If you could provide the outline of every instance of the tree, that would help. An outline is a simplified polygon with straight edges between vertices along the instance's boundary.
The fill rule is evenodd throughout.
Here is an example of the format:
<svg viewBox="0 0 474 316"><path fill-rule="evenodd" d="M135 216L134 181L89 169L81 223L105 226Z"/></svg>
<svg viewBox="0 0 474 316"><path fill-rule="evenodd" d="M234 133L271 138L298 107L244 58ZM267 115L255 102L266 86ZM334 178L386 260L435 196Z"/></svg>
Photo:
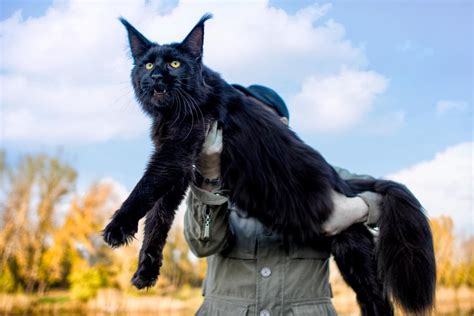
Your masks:
<svg viewBox="0 0 474 316"><path fill-rule="evenodd" d="M24 289L29 292L39 289L40 291L44 290L47 284L45 279L41 277L40 270L44 260L44 255L50 243L55 227L54 217L59 205L65 196L71 193L75 183L76 173L74 169L60 159L43 155L23 157L14 168L6 168L7 177L6 184L3 194L6 201L2 204L0 230L0 272L11 273L16 281L15 290ZM3 155L1 168L5 169L5 159Z"/></svg>
<svg viewBox="0 0 474 316"><path fill-rule="evenodd" d="M76 196L72 200L62 226L54 232L53 243L46 253L42 272L49 283L57 283L71 287L74 297L83 300L93 297L99 288L106 286L110 278L110 271L108 267L112 260L111 250L102 242L100 231L105 220L103 215L111 212L110 198L112 189L110 185L104 184L93 184L82 197Z"/></svg>
<svg viewBox="0 0 474 316"><path fill-rule="evenodd" d="M437 264L437 273L439 285L450 287L458 288L464 285L470 286L474 286L474 237L470 237L466 240L462 242L455 237L454 230L454 224L452 219L446 215L440 217L431 219L431 226L433 233L435 253Z"/></svg>
<svg viewBox="0 0 474 316"><path fill-rule="evenodd" d="M470 287L474 287L474 236L470 236L467 240L464 241L462 247L464 254L464 261L466 265L466 274L465 279L466 285Z"/></svg>
<svg viewBox="0 0 474 316"><path fill-rule="evenodd" d="M204 278L206 266L204 259L198 259L191 256L189 248L185 240L182 227L174 226L169 235L167 241L163 254L163 264L160 277L161 279L159 285L164 289L168 288L170 291L174 291L186 285L187 286L197 287L201 285Z"/></svg>
<svg viewBox="0 0 474 316"><path fill-rule="evenodd" d="M453 231L454 225L453 220L447 216L443 216L431 219L431 226L433 234L435 255L437 264L437 273L438 283L441 285L449 286L453 285L453 273L452 275L455 239Z"/></svg>

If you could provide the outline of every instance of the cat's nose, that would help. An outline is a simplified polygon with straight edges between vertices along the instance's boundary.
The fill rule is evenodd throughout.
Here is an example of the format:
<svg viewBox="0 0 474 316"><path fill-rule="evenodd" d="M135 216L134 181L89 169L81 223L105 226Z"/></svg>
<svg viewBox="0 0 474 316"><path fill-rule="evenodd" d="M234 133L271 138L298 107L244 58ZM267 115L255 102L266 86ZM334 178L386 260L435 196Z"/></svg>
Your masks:
<svg viewBox="0 0 474 316"><path fill-rule="evenodd" d="M154 73L150 76L154 79L157 80L161 80L163 77L164 76L160 73Z"/></svg>

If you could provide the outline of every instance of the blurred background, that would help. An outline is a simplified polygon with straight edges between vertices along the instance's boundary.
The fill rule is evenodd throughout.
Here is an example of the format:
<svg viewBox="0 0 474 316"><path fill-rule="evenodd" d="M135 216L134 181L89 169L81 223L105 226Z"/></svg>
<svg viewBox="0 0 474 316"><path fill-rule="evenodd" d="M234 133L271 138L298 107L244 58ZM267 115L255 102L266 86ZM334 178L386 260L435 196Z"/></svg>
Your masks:
<svg viewBox="0 0 474 316"><path fill-rule="evenodd" d="M124 16L151 40L161 43L181 41L205 12L213 12L214 18L206 23L204 62L231 83L268 85L280 93L290 108L290 126L309 144L320 151L330 163L357 173L392 179L406 184L425 206L432 225L438 268L437 315L471 315L474 310L474 297L473 78L474 8L471 1L345 1L317 2L306 0L213 1L11 0L0 0L0 314L51 314L192 315L202 301L200 287L205 275L206 263L190 254L182 233L183 205L179 209L178 216L167 243L161 277L156 287L147 291L135 291L130 284L141 242L141 230L132 245L113 251L104 244L100 235L101 229L141 176L152 148L148 135L149 122L135 101L129 80L132 65L125 30L116 17ZM358 315L353 292L346 287L334 266L331 271L335 307L341 315Z"/></svg>

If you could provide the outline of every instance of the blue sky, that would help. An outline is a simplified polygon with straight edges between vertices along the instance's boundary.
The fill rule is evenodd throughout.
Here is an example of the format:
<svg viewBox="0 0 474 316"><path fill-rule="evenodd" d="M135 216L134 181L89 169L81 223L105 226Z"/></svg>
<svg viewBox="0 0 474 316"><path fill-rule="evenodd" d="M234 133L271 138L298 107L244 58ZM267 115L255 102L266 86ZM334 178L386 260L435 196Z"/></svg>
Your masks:
<svg viewBox="0 0 474 316"><path fill-rule="evenodd" d="M195 4L190 1L149 1L145 3L121 1L1 1L2 62L0 70L2 77L2 111L1 146L12 160L27 152L59 152L79 170L79 186L84 187L93 181L108 177L131 189L143 171L151 148L146 126L148 122L137 109L127 83L130 61L127 57L125 34L115 17L123 14L155 41L180 40L195 22L194 18L209 10L216 15L206 28L205 61L231 82L267 84L280 92L287 102L292 116L290 123L306 142L315 147L332 163L358 173L386 176L411 184L423 203L436 208L441 195L451 197L433 215L449 212L450 205L463 198L462 205L452 205L459 219L469 215L468 228L472 228L473 59L473 4L467 1L334 1L329 3L308 1L202 2ZM21 102L25 91L11 92L24 83L27 94L37 94L34 99L57 100L44 91L59 89L67 101L79 97L82 103L58 101L63 108L39 108L34 101ZM119 101L101 111L99 103L119 90L126 96L109 97ZM256 12L260 12L264 21L272 26L267 28L251 15ZM67 30L78 25L83 29L69 38ZM98 96L87 102L90 89L97 89ZM426 190L428 182L440 182L436 188ZM335 109L328 108L324 100L332 100ZM232 48L240 54L226 59L224 55L233 53ZM84 67L66 63L72 58ZM18 43L22 51L11 48L11 43ZM72 126L82 120L92 125ZM252 39L244 38L256 26ZM103 61L115 61L102 70ZM21 17L11 17L19 10L23 11ZM103 72L113 68L113 76ZM236 34L234 39L229 39L229 32ZM21 65L22 61L32 64L28 67ZM66 30L55 29L62 24ZM46 12L53 6L55 13ZM232 16L233 9L241 13ZM44 81L52 81L50 88ZM29 90L29 84L37 88Z"/></svg>

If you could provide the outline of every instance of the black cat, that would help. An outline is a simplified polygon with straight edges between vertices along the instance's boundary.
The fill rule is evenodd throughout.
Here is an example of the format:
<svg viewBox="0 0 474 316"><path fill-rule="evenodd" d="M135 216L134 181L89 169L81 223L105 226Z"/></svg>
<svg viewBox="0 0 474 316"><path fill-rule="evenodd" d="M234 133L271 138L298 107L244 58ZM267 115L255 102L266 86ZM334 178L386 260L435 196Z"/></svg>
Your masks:
<svg viewBox="0 0 474 316"><path fill-rule="evenodd" d="M131 282L138 288L154 286L162 263L162 251L177 208L194 176L193 166L203 143L207 129L212 122L217 121L224 132L224 145L221 158L222 186L229 194L230 200L279 234L296 242L319 247L329 247L345 280L355 290L363 315L393 315L393 310L389 296L406 311L418 314L428 314L433 306L435 283L435 263L431 233L428 221L419 202L405 187L395 182L382 180L344 181L319 153L304 143L272 113L264 109L229 85L217 74L202 64L202 52L205 21L212 16L205 15L181 43L161 45L149 41L124 19L120 19L127 29L134 65L131 76L136 96L143 109L153 120L151 136L155 144L155 149L144 175L103 232L104 240L114 248L123 245L131 240L136 232L139 219L146 215L145 236L140 253L138 269ZM322 235L321 224L330 216L332 208L330 193L332 189L349 196L365 191L377 192L383 196L377 244L364 224L357 224L335 237L327 238Z"/></svg>

